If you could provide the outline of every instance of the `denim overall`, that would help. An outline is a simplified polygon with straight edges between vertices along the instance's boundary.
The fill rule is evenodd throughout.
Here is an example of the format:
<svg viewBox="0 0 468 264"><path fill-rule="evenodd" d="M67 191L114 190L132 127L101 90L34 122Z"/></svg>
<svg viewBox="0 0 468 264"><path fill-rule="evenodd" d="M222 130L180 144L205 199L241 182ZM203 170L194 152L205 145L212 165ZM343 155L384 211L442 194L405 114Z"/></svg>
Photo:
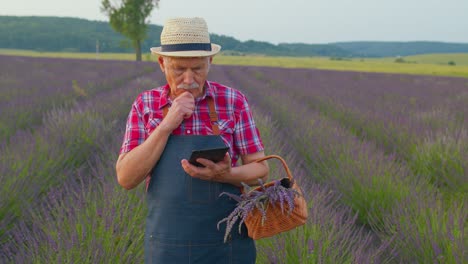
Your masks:
<svg viewBox="0 0 468 264"><path fill-rule="evenodd" d="M224 237L226 225L222 224L218 231L217 223L230 214L235 207L236 202L224 195L220 197L221 192L240 194L240 189L232 185L197 179L185 173L180 163L181 159L188 159L193 150L211 148L224 147L225 145L219 134L219 128L212 122L218 119L214 107L213 101L209 99L211 121L215 135L202 136L196 135L170 135L163 153L154 168L147 189L148 216L146 221L145 244L145 263L159 263L163 264L180 263L240 263L244 264L255 263L256 251L253 240L247 236L247 231L244 225L240 235L236 224L227 240L224 244Z"/></svg>

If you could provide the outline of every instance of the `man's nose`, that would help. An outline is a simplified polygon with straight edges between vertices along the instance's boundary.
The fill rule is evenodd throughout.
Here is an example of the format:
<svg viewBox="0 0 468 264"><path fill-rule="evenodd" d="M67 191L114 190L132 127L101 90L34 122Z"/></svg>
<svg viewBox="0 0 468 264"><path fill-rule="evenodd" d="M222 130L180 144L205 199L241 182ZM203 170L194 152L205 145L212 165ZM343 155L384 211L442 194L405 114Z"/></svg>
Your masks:
<svg viewBox="0 0 468 264"><path fill-rule="evenodd" d="M187 70L186 72L185 70L183 77L184 77L183 82L187 84L191 84L195 81L194 79L194 75L193 71L189 70Z"/></svg>

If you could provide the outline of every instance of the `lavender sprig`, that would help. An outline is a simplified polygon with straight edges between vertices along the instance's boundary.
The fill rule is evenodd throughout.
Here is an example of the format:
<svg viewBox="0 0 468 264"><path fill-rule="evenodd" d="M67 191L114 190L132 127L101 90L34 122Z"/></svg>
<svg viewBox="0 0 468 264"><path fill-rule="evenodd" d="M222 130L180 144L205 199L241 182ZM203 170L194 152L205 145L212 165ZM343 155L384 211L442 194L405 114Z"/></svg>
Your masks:
<svg viewBox="0 0 468 264"><path fill-rule="evenodd" d="M224 239L225 243L235 223L239 220L238 231L240 234L242 225L255 208L259 210L262 215L261 221L263 225L267 219L267 211L269 206L276 206L278 202L282 212L284 212L284 204L288 203L288 215L291 214L294 209L294 200L296 196L301 195L298 191L290 187L293 185L289 178L284 178L279 180L275 180L273 184L267 187L260 178L259 181L260 190L254 189L241 181L241 183L244 188L244 192L240 195L233 194L225 192L221 193L220 196L225 195L233 199L237 202L236 208L229 215L218 222L217 228L219 229L222 223L226 222L226 227Z"/></svg>

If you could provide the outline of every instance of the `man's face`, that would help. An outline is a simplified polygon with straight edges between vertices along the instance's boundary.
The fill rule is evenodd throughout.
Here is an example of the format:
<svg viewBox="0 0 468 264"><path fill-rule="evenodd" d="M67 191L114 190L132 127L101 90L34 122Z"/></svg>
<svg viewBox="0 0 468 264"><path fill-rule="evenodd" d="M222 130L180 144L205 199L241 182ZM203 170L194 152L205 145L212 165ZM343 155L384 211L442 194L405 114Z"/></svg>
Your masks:
<svg viewBox="0 0 468 264"><path fill-rule="evenodd" d="M174 98L186 91L190 92L195 98L200 96L203 94L204 84L208 74L210 65L212 61L212 57L190 57L186 58L182 57L164 57L160 56L158 60L161 69L164 73L171 90L170 97Z"/></svg>

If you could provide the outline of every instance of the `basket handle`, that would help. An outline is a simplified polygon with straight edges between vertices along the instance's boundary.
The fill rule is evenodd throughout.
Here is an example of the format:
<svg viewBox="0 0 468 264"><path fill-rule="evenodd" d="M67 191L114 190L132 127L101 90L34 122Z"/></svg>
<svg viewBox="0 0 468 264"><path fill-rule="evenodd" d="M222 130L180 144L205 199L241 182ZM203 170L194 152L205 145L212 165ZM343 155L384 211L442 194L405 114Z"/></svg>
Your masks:
<svg viewBox="0 0 468 264"><path fill-rule="evenodd" d="M254 162L262 162L262 161L274 158L279 159L283 165L283 168L284 166L286 172L289 179L292 180L292 174L285 160L281 157L277 155L268 155L266 156L258 159Z"/></svg>

